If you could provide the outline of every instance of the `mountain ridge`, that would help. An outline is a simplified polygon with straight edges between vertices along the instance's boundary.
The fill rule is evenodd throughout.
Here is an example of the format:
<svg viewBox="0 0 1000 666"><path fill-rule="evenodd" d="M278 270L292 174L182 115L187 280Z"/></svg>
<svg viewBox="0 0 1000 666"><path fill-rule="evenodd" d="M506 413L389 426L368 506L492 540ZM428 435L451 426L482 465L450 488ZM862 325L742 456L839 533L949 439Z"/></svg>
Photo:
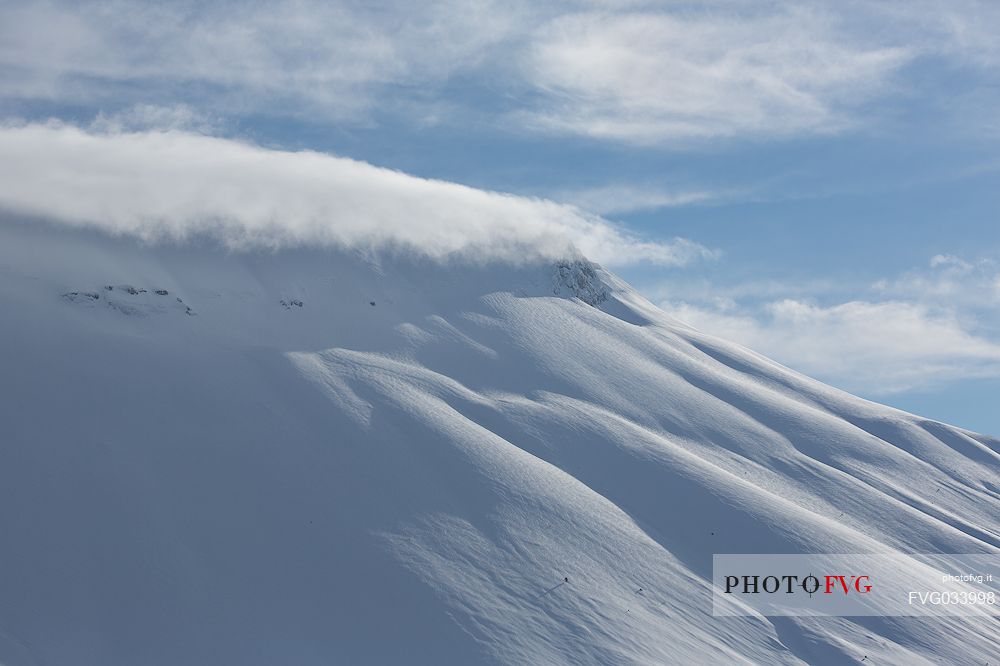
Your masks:
<svg viewBox="0 0 1000 666"><path fill-rule="evenodd" d="M0 293L5 441L0 476L0 519L15 546L0 570L0 663L477 663L853 663L984 663L995 654L996 618L716 618L711 615L711 554L718 552L888 552L906 566L909 553L1000 553L999 441L856 398L669 318L611 273L582 259L519 265L427 260L389 253L297 250L227 253L194 244L148 246L91 232L8 222L0 225Z"/></svg>

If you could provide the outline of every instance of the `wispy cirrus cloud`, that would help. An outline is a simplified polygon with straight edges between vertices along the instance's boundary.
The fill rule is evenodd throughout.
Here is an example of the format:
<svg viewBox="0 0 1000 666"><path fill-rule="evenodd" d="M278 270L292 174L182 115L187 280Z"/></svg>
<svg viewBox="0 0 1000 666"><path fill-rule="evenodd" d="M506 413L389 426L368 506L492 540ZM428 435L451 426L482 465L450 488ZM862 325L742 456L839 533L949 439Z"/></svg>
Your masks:
<svg viewBox="0 0 1000 666"><path fill-rule="evenodd" d="M661 242L640 238L599 217L565 204L476 189L454 183L420 178L349 159L311 151L294 152L268 149L243 142L177 130L124 132L87 130L59 123L0 126L0 209L49 218L64 224L91 227L152 240L183 240L200 235L211 236L233 248L303 246L406 249L436 258L459 256L488 260L516 261L572 256L578 253L610 265L646 262L662 265L681 265L715 256L711 250L685 239Z"/></svg>
<svg viewBox="0 0 1000 666"><path fill-rule="evenodd" d="M218 131L222 123L221 119L199 111L186 104L177 104L166 106L150 104L137 104L113 113L99 113L89 126L90 130L106 133L155 130L159 131L174 130L190 131L205 134L211 134Z"/></svg>
<svg viewBox="0 0 1000 666"><path fill-rule="evenodd" d="M854 122L853 110L883 91L892 74L914 56L907 47L872 44L841 34L836 28L836 17L807 4L775 11L770 5L758 11L736 2L690 11L590 11L560 17L544 27L531 50L529 75L535 86L547 92L544 108L525 112L525 120L546 129L649 144L678 139L744 136L772 136L838 132Z"/></svg>
<svg viewBox="0 0 1000 666"><path fill-rule="evenodd" d="M816 0L792 4L715 0L706 3L600 2L581 0L547 3L447 0L366 4L343 0L239 3L158 3L123 0L95 3L44 0L0 4L0 95L9 100L45 100L113 112L142 103L168 107L184 103L208 114L304 116L315 122L370 124L389 113L416 125L464 119L482 126L657 146L732 138L772 139L835 133L871 125L884 107L897 110L920 93L920 82L906 78L907 67L931 59L994 83L1000 13L994 4L977 0L859 3ZM969 118L994 100L989 85L949 98L948 103Z"/></svg>
<svg viewBox="0 0 1000 666"><path fill-rule="evenodd" d="M552 194L554 199L575 205L585 210L598 214L624 213L684 206L717 201L726 197L725 193L702 190L670 190L659 187L623 184L616 184L592 188L560 191Z"/></svg>
<svg viewBox="0 0 1000 666"><path fill-rule="evenodd" d="M386 101L392 86L409 89L434 87L460 70L476 66L491 46L506 35L515 14L487 0L470 3L449 0L427 3L390 2L376 6L344 1L297 0L293 2L219 3L163 3L117 0L99 4L46 0L39 2L11 2L0 5L0 90L5 96L97 105L198 103L228 114L269 113L280 115L316 114L330 121L366 122L377 100Z"/></svg>

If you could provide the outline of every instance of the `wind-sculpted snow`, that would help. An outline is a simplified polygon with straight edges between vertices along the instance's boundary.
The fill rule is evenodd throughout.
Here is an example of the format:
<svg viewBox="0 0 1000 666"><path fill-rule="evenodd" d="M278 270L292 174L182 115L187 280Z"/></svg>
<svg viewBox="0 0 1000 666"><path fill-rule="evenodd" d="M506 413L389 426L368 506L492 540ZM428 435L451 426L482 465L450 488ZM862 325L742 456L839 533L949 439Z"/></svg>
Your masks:
<svg viewBox="0 0 1000 666"><path fill-rule="evenodd" d="M847 664L983 664L996 658L997 621L974 619L712 617L710 585L712 553L898 552L900 567L912 566L906 552L984 553L1000 551L1000 445L992 439L860 400L670 319L600 267L588 264L466 265L305 251L239 255L192 247L142 248L128 240L9 224L0 228L0 425L0 523L6 542L0 561L0 664L379 664L394 663ZM110 298L171 309L136 318L103 303Z"/></svg>

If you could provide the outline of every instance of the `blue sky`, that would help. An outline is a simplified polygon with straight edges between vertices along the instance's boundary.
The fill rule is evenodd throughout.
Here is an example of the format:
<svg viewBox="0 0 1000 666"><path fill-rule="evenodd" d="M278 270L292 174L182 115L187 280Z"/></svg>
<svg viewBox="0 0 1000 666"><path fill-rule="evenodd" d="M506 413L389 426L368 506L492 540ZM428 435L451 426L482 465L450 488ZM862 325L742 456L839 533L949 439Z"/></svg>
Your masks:
<svg viewBox="0 0 1000 666"><path fill-rule="evenodd" d="M973 429L1000 434L1000 41L1000 5L989 2L632 2L498 3L476 2L314 2L237 4L8 2L0 5L0 112L9 124L58 120L95 132L182 130L283 149L327 152L424 177L571 204L634 237L669 246L678 237L703 250L664 260L654 255L612 256L613 268L662 307L704 329L741 342L797 369L863 396Z"/></svg>

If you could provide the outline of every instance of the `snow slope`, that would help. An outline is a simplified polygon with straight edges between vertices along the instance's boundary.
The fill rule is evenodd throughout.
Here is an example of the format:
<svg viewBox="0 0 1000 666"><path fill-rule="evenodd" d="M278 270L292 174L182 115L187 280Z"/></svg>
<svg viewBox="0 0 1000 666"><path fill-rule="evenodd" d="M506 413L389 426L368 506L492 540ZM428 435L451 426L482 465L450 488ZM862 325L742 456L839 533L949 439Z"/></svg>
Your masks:
<svg viewBox="0 0 1000 666"><path fill-rule="evenodd" d="M1000 441L852 397L671 319L604 270L578 261L520 266L437 263L399 255L300 250L233 254L209 246L145 247L128 240L7 220L0 232L0 665L510 663L529 664L844 664L983 664L999 657L996 619L712 617L709 584L713 552L1000 552Z"/></svg>

